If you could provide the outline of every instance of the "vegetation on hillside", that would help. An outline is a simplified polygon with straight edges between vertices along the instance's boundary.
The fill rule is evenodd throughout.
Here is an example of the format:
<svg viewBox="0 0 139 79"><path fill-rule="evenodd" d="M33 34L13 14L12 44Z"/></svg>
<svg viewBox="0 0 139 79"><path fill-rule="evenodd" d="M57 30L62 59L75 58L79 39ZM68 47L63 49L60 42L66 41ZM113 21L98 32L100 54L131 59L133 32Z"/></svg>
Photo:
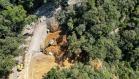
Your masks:
<svg viewBox="0 0 139 79"><path fill-rule="evenodd" d="M67 57L73 60L77 63L81 64L77 64L69 69L61 69L63 70L56 68L52 69L44 78L45 79L138 79L139 77L139 16L139 1L137 0L89 0L86 2L77 3L73 8L69 6L63 8L64 10L59 14L58 19L60 23L61 28L66 35L67 33L68 39L68 49L66 53ZM102 61L102 68L95 70L93 65L89 65L91 64L90 62L96 60L94 59L98 59Z"/></svg>
<svg viewBox="0 0 139 79"><path fill-rule="evenodd" d="M27 24L31 23L33 21L34 17L35 16L30 14L32 10L33 11L36 7L37 9L37 4L40 6L39 3L33 3L35 0L0 0L0 62L1 60L0 65L0 78L10 72L12 68L15 64L15 60L14 60L16 56L20 55L22 53L21 50L20 48L19 50L19 47L23 41L23 36L21 34L22 31L24 26Z"/></svg>

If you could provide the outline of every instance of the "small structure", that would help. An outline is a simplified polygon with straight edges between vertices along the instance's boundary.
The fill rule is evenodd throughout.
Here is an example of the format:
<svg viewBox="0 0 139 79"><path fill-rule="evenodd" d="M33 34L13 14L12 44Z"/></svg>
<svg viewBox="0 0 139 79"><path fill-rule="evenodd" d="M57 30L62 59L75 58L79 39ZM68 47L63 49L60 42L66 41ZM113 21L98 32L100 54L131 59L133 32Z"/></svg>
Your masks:
<svg viewBox="0 0 139 79"><path fill-rule="evenodd" d="M23 64L18 64L17 67L17 71L22 71L23 67L24 68Z"/></svg>

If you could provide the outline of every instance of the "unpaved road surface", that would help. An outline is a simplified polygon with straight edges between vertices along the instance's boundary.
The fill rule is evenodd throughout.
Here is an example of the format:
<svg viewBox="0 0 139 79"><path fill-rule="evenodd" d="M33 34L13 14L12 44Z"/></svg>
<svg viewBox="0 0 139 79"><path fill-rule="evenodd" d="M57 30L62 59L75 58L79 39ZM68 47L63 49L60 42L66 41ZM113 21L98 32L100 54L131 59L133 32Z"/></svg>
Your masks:
<svg viewBox="0 0 139 79"><path fill-rule="evenodd" d="M39 53L40 51L41 42L44 34L45 35L46 35L45 31L46 33L46 28L47 26L46 21L44 21L42 22L37 24L35 29L34 32L31 42L29 47L28 52L25 57L25 69L24 74L25 72L24 77L24 79L28 79L29 69L32 57L35 53Z"/></svg>
<svg viewBox="0 0 139 79"><path fill-rule="evenodd" d="M28 78L29 74L28 76L30 69L30 65L33 54L34 55L38 53L40 53L40 48L41 44L43 41L44 37L46 37L47 33L46 34L47 26L46 21L41 21L40 23L40 19L35 25L36 26L32 26L35 27L33 33L33 35L29 41L30 41L29 44L29 46L27 50L26 51L24 63L24 69L22 71L18 72L17 71L16 65L13 69L13 73L11 75L10 73L9 79L30 79Z"/></svg>

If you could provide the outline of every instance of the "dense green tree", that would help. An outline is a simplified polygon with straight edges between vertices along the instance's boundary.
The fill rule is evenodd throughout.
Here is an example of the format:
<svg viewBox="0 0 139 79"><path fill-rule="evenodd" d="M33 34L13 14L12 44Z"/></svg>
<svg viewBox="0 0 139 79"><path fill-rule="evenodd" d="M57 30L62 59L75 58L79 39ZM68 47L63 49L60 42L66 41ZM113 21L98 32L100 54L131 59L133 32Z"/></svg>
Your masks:
<svg viewBox="0 0 139 79"><path fill-rule="evenodd" d="M22 52L20 48L19 47L19 46L23 40L23 36L21 34L22 31L24 26L26 25L24 24L28 24L35 20L36 16L29 16L28 17L27 12L22 5L18 5L16 2L18 1L16 0L0 0L0 62L1 60L0 67L0 78L5 75L8 75L9 72L11 72L11 70L15 64L15 57L21 55ZM10 2L13 1L13 3Z"/></svg>
<svg viewBox="0 0 139 79"><path fill-rule="evenodd" d="M7 7L5 11L4 9L1 13L1 15L4 17L2 18L4 21L3 25L6 24L4 25L11 26L10 28L9 26L10 30L10 31L17 32L17 33L20 32L24 25L23 26L24 22L24 18L26 18L26 12L23 8L22 6L15 6L17 7L11 6L12 7Z"/></svg>

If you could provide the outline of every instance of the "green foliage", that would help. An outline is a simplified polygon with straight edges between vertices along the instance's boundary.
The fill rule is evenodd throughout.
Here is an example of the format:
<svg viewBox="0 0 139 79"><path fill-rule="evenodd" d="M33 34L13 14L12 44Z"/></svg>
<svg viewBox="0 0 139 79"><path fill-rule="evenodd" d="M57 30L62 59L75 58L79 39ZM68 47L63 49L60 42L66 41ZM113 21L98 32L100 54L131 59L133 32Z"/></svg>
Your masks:
<svg viewBox="0 0 139 79"><path fill-rule="evenodd" d="M9 1L10 0L0 0L0 8L1 6L0 10L4 9L8 6L12 6Z"/></svg>
<svg viewBox="0 0 139 79"><path fill-rule="evenodd" d="M111 39L105 38L100 38L97 42L92 48L92 54L91 52L92 57L97 58L102 58L107 60L108 61L113 61L121 59L121 52L120 48L115 45Z"/></svg>
<svg viewBox="0 0 139 79"><path fill-rule="evenodd" d="M37 20L37 16L35 15L31 15L26 18L25 19L25 24L31 24L31 23L36 21Z"/></svg>
<svg viewBox="0 0 139 79"><path fill-rule="evenodd" d="M103 69L100 71L95 71L92 67L88 65L84 65L82 63L76 64L75 63L75 67L74 65L71 69L65 69L59 70L57 69L53 69L49 72L48 73L44 78L45 79L55 79L55 78L51 78L55 76L54 75L52 76L52 73L55 74L56 76L56 79L110 79L112 78L112 75L109 70L105 69Z"/></svg>
<svg viewBox="0 0 139 79"><path fill-rule="evenodd" d="M50 74L45 76L47 77L43 79L54 79L58 78L58 75L56 69L52 68L50 72L47 73Z"/></svg>
<svg viewBox="0 0 139 79"><path fill-rule="evenodd" d="M138 33L135 26L136 26L136 20L134 24L134 22L129 22L132 20L131 16L129 15L133 15L132 17L136 17L137 18L134 14L136 14L137 6L137 1L135 0L124 0L126 1L120 0L113 0L115 1L109 0L98 1L96 0L88 0L88 3L84 2L76 4L73 10L75 10L74 11L70 11L66 10L69 12L64 11L62 12L62 16L68 16L66 17L57 18L59 19L61 23L62 28L66 28L67 34L69 34L69 40L68 38L69 44L69 52L73 51L72 52L74 53L77 48L83 49L81 50L90 54L88 55L92 58L99 58L111 61L116 61L122 59L122 54L123 56L125 49L121 47L124 46L128 46L130 45L125 45L127 42L133 44L133 45L138 44ZM82 37L85 41L84 42L80 42ZM116 29L121 29L118 31L116 31ZM61 21L62 20L64 20L64 22ZM75 13L71 13L74 12L75 11ZM124 7L124 11L123 9ZM121 20L122 18L122 22Z"/></svg>
<svg viewBox="0 0 139 79"><path fill-rule="evenodd" d="M14 5L22 5L27 12L27 13L31 14L37 9L45 3L47 3L47 0L9 0L10 3Z"/></svg>
<svg viewBox="0 0 139 79"><path fill-rule="evenodd" d="M20 32L24 25L24 18L26 18L26 12L23 8L22 6L10 6L12 7L7 7L6 10L1 11L1 13L0 13L2 17L2 20L5 21L1 24L8 27L9 29L9 31L15 32L19 33L17 32Z"/></svg>
<svg viewBox="0 0 139 79"><path fill-rule="evenodd" d="M68 0L45 0L48 4L49 2L53 4L55 8L59 7L60 5L64 7L67 6L68 6Z"/></svg>
<svg viewBox="0 0 139 79"><path fill-rule="evenodd" d="M27 12L22 5L15 5L17 1L15 0L0 0L0 62L1 60L0 67L0 78L5 75L8 75L9 72L11 72L12 67L15 66L15 60L14 58L22 53L20 48L19 47L21 42L23 42L23 36L21 34L22 31L24 26L26 25L24 24L28 24L35 20L36 16L27 16Z"/></svg>
<svg viewBox="0 0 139 79"><path fill-rule="evenodd" d="M89 65L85 65L82 63L77 63L72 67L69 69L63 69L59 70L58 68L54 68L47 73L44 77L43 79L114 79L112 78L117 79L117 78L120 79L137 79L139 78L139 74L138 72L133 70L127 62L119 62L121 63L117 63L109 65L105 63L103 63L103 67L101 69L97 70L95 70L93 66Z"/></svg>
<svg viewBox="0 0 139 79"><path fill-rule="evenodd" d="M137 36L136 32L133 30L127 30L123 31L122 35L126 40L135 41Z"/></svg>
<svg viewBox="0 0 139 79"><path fill-rule="evenodd" d="M139 73L136 72L138 71L134 71L130 66L129 63L125 62L120 62L122 63L119 63L117 67L119 67L115 69L117 69L117 74L118 74L120 79L138 79L139 77Z"/></svg>

